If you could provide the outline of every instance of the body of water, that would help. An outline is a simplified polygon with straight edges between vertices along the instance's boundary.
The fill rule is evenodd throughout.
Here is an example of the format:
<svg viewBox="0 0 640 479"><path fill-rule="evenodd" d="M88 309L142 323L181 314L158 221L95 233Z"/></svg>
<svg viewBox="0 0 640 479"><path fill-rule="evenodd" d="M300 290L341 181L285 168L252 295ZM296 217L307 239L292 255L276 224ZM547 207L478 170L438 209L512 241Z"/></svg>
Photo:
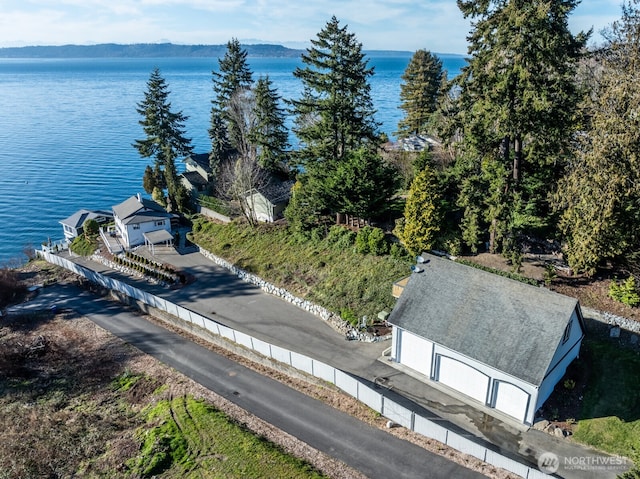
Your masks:
<svg viewBox="0 0 640 479"><path fill-rule="evenodd" d="M23 249L37 246L48 239L57 240L63 237L60 221L80 209L107 209L142 190L142 177L145 167L153 159L142 159L131 144L144 137L135 104L141 102L151 70L158 67L169 86L172 109L190 117L186 124L187 136L191 138L196 152L208 152L210 143L208 133L211 101L213 97L211 71L217 68L217 59L203 58L101 58L97 59L0 59L0 265L15 259L25 260ZM382 131L392 135L403 112L398 108L401 77L411 57L407 56L372 57L369 64L376 68L371 81L372 95ZM255 79L268 75L284 99L297 98L302 85L291 73L302 63L296 58L249 58ZM445 57L443 61L450 76L457 75L464 62L460 56Z"/></svg>

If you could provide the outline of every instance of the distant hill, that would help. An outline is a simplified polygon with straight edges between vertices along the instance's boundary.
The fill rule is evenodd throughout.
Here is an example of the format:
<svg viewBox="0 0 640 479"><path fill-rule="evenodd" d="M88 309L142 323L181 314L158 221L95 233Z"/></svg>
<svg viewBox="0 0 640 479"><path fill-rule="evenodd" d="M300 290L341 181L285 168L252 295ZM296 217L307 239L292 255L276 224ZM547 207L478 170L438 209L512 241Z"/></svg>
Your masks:
<svg viewBox="0 0 640 479"><path fill-rule="evenodd" d="M110 44L84 45L43 46L10 47L0 48L0 58L92 58L111 57L134 58L187 57L207 57L218 58L224 55L227 45L180 45L168 43L154 44ZM303 50L290 49L280 45L260 44L243 45L250 57L298 57Z"/></svg>

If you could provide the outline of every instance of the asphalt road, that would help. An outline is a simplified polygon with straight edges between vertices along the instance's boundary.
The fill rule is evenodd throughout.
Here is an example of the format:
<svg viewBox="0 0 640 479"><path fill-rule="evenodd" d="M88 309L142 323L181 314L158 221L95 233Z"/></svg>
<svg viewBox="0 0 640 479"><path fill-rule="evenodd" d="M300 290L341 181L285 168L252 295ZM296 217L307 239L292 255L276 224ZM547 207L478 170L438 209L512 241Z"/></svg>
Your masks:
<svg viewBox="0 0 640 479"><path fill-rule="evenodd" d="M369 425L213 352L126 310L116 303L92 295L72 286L55 286L43 290L30 307L46 307L54 303L59 307L73 309L142 351L153 356L262 419L296 437L313 447L343 462L371 478L479 478L484 476Z"/></svg>

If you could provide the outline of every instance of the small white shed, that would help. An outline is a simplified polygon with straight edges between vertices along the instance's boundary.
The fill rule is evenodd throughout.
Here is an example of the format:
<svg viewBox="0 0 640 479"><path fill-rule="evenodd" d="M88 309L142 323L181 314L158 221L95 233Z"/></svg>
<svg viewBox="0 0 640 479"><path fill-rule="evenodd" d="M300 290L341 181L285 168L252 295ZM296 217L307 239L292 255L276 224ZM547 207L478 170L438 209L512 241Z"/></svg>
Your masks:
<svg viewBox="0 0 640 479"><path fill-rule="evenodd" d="M525 424L532 425L536 412L548 398L570 364L578 355L585 328L578 301L545 289L526 284L432 255L422 254L424 261L411 276L388 320L393 326L391 355L393 360L416 371L427 381L435 381L462 393L472 405L476 402L504 413Z"/></svg>

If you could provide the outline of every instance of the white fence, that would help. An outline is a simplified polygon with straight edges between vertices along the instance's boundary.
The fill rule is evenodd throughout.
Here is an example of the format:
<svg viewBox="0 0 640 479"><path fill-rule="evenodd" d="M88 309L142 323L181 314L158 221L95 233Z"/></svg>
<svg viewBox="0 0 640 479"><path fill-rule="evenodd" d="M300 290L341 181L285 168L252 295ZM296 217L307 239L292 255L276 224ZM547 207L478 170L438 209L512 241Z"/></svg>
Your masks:
<svg viewBox="0 0 640 479"><path fill-rule="evenodd" d="M125 294L154 308L168 312L184 321L205 329L216 335L226 338L264 356L298 369L335 385L348 394L362 402L392 421L427 437L434 439L483 461L516 474L526 479L538 479L551 477L536 469L506 457L471 440L445 428L394 401L348 374L325 363L303 355L266 342L225 326L209 318L119 281L105 276L76 264L66 259L44 251L37 251L44 259L84 277L90 281L110 289Z"/></svg>

